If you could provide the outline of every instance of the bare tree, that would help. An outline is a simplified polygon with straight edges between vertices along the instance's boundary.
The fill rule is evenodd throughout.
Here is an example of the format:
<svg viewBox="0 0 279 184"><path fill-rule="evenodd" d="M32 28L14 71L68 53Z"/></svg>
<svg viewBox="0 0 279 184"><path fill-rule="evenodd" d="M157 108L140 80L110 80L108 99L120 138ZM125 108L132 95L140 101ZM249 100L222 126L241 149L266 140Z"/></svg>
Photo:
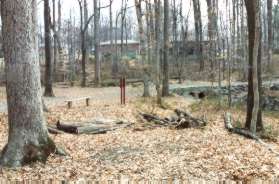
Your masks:
<svg viewBox="0 0 279 184"><path fill-rule="evenodd" d="M193 0L194 17L195 21L195 29L196 47L196 56L198 57L200 64L200 71L203 71L204 69L204 64L202 48L203 37L202 24L201 15L200 0Z"/></svg>
<svg viewBox="0 0 279 184"><path fill-rule="evenodd" d="M162 104L162 100L161 95L162 97L161 80L161 59L160 54L161 46L161 1L159 0L154 0L155 8L155 46L155 52L154 56L156 64L155 66L156 80L156 86L157 98L157 102L158 104Z"/></svg>
<svg viewBox="0 0 279 184"><path fill-rule="evenodd" d="M52 97L54 96L52 84L53 80L53 69L52 64L51 41L51 20L50 11L49 0L44 0L44 17L45 35L45 76L45 89L44 96Z"/></svg>
<svg viewBox="0 0 279 184"><path fill-rule="evenodd" d="M247 13L248 24L249 40L249 58L248 87L247 114L246 127L250 129L252 133L256 134L257 128L261 129L263 128L261 123L261 117L259 117L261 107L260 102L260 84L259 77L260 70L259 72L260 66L259 68L260 62L259 64L260 57L261 37L261 32L260 9L260 0L249 1L251 0L245 0L246 7Z"/></svg>
<svg viewBox="0 0 279 184"><path fill-rule="evenodd" d="M147 63L146 62L146 57L145 40L143 24L142 15L143 15L142 11L141 2L143 1L139 0L135 0L136 13L137 15L138 25L140 41L140 53L143 66L143 75L144 91L143 95L144 97L148 97L150 96L149 89L149 78L148 73L149 67Z"/></svg>
<svg viewBox="0 0 279 184"><path fill-rule="evenodd" d="M169 2L168 0L164 0L164 49L163 66L163 81L162 92L162 96L165 97L170 95L169 92L169 60L168 56L169 52L169 44L170 46L169 39Z"/></svg>
<svg viewBox="0 0 279 184"><path fill-rule="evenodd" d="M268 17L267 15L268 21L268 67L270 70L271 66L272 58L273 42L273 28L272 23L273 19L272 12L273 11L272 8L273 1L271 0L267 0L267 11Z"/></svg>
<svg viewBox="0 0 279 184"><path fill-rule="evenodd" d="M8 142L2 152L0 163L2 166L17 167L37 161L45 162L50 154L55 152L55 145L48 135L47 129L43 115L42 102L42 95L40 81L40 69L38 59L37 22L37 1L23 0L19 1L13 0L1 1L1 15L2 15L4 50L7 79L7 91L8 111L9 133ZM48 9L48 1L44 6ZM49 15L47 9L45 14Z"/></svg>
<svg viewBox="0 0 279 184"><path fill-rule="evenodd" d="M57 44L58 46L58 39L56 23L56 0L52 0L53 8L52 12L53 14L52 21L53 37L53 72L54 80L56 80L56 75L57 65L58 49Z"/></svg>
<svg viewBox="0 0 279 184"><path fill-rule="evenodd" d="M99 26L100 16L100 12L97 0L94 0L94 15L95 13L94 20L94 39L95 57L95 83L98 87L100 85L101 79L101 65L99 49Z"/></svg>
<svg viewBox="0 0 279 184"><path fill-rule="evenodd" d="M210 68L211 74L210 79L211 77L212 82L214 82L215 76L214 64L216 59L216 46L217 28L218 24L217 23L218 17L217 19L218 5L218 0L206 0L208 8L208 35L210 44L209 49L209 54Z"/></svg>

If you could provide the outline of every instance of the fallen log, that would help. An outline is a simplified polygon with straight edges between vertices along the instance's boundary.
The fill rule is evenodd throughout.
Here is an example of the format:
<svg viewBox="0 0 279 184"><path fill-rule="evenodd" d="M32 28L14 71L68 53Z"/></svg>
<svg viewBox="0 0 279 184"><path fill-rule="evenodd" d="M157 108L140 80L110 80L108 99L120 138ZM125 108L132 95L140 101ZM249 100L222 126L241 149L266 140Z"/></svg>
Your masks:
<svg viewBox="0 0 279 184"><path fill-rule="evenodd" d="M144 113L139 113L146 121L151 122L151 121L158 125L165 126L173 127L177 129L188 128L193 128L206 126L207 122L203 120L196 118L195 118L188 113L178 109L175 110L176 116L177 117L171 116L173 117L161 118L155 115Z"/></svg>
<svg viewBox="0 0 279 184"><path fill-rule="evenodd" d="M78 127L77 130L77 134L103 134L107 133L110 129L106 128L99 128L95 126L88 126L84 127Z"/></svg>
<svg viewBox="0 0 279 184"><path fill-rule="evenodd" d="M258 141L259 139L258 137L248 130L240 128L234 127L233 128L231 115L230 113L226 113L224 117L225 128L230 132L241 135L247 138L253 139Z"/></svg>
<svg viewBox="0 0 279 184"><path fill-rule="evenodd" d="M139 114L146 120L149 122L153 121L155 124L166 126L170 124L171 124L171 122L165 119L162 119L157 116L151 114L143 113L140 112Z"/></svg>
<svg viewBox="0 0 279 184"><path fill-rule="evenodd" d="M175 112L179 118L180 121L179 122L176 126L176 128L180 129L181 128L189 128L202 127L207 125L207 122L204 120L197 118L194 117L188 113L179 109L175 109Z"/></svg>
<svg viewBox="0 0 279 184"><path fill-rule="evenodd" d="M56 125L57 129L64 132L74 134L103 134L109 132L107 131L112 131L120 128L124 128L129 126L132 124L127 122L122 121L103 119L98 119L90 122L80 123L64 122L58 121Z"/></svg>
<svg viewBox="0 0 279 184"><path fill-rule="evenodd" d="M67 133L76 134L77 134L77 130L78 126L76 125L61 123L59 120L56 125L57 129L63 131Z"/></svg>
<svg viewBox="0 0 279 184"><path fill-rule="evenodd" d="M225 127L229 132L237 134L245 137L248 138L252 139L258 142L264 146L271 152L279 156L279 153L274 150L271 145L268 144L261 140L259 137L248 130L240 128L233 127L232 122L231 114L230 113L226 113L224 116L224 119Z"/></svg>
<svg viewBox="0 0 279 184"><path fill-rule="evenodd" d="M65 132L61 131L54 127L48 126L47 129L48 127L48 132L51 134L61 134Z"/></svg>

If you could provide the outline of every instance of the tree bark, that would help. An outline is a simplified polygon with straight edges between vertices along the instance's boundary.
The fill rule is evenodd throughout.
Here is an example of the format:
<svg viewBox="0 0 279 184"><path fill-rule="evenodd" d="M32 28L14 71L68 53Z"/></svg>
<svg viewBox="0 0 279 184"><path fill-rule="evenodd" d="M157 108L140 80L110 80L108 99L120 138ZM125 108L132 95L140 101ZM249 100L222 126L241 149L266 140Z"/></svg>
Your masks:
<svg viewBox="0 0 279 184"><path fill-rule="evenodd" d="M200 0L193 0L194 15L195 21L195 29L196 47L196 55L199 59L200 65L200 71L203 71L204 69L204 63L202 49L202 43L203 39L202 26L201 14L200 5Z"/></svg>
<svg viewBox="0 0 279 184"><path fill-rule="evenodd" d="M273 41L273 28L272 23L273 19L272 12L273 10L272 9L273 1L271 0L267 0L267 11L268 17L267 15L268 21L268 67L269 71L271 69L272 57Z"/></svg>
<svg viewBox="0 0 279 184"><path fill-rule="evenodd" d="M21 0L22 1L10 0L1 1L1 10L3 29L3 40L5 64L6 69L7 81L6 90L7 88L8 114L9 132L8 143L3 149L0 161L2 166L13 167L22 166L36 161L45 162L50 154L55 152L55 145L48 135L48 132L43 115L42 97L40 81L40 73L38 53L37 30L37 1Z"/></svg>
<svg viewBox="0 0 279 184"><path fill-rule="evenodd" d="M218 4L218 0L206 0L208 8L208 36L210 44L209 49L209 56L211 75L210 77L212 82L213 83L215 79L214 66L214 65L216 58L216 45L217 25L218 27L217 20Z"/></svg>
<svg viewBox="0 0 279 184"><path fill-rule="evenodd" d="M53 80L53 71L52 62L51 43L51 22L50 11L49 0L44 0L44 13L45 39L45 80L45 89L44 96L52 97L54 96L52 84Z"/></svg>
<svg viewBox="0 0 279 184"><path fill-rule="evenodd" d="M94 36L95 54L95 82L96 86L99 86L101 81L101 65L99 49L99 26L100 14L98 5L98 1L96 0L94 0L94 15L95 13L94 20Z"/></svg>
<svg viewBox="0 0 279 184"><path fill-rule="evenodd" d="M154 44L155 42L155 53L154 55L156 64L155 68L156 74L156 86L157 100L157 104L162 104L162 100L161 79L161 59L160 55L161 35L161 2L160 0L156 0L154 1L155 5L155 39Z"/></svg>
<svg viewBox="0 0 279 184"><path fill-rule="evenodd" d="M246 127L249 128L252 133L255 134L257 130L257 124L259 124L259 117L261 113L260 108L261 110L260 99L260 87L259 78L262 76L259 76L260 72L259 64L260 57L261 37L261 33L260 10L260 4L259 0L252 1L246 0L245 1L247 12L248 25L249 39L249 55L248 88L247 111Z"/></svg>
<svg viewBox="0 0 279 184"><path fill-rule="evenodd" d="M146 64L146 55L145 42L145 38L143 24L142 15L141 0L135 0L136 14L137 14L138 28L140 40L140 55L143 66L143 78L144 90L143 97L148 97L150 96L149 87L149 73L148 75L149 66L147 62Z"/></svg>
<svg viewBox="0 0 279 184"><path fill-rule="evenodd" d="M169 39L169 0L164 0L164 48L163 65L163 81L162 92L162 96L165 97L170 95L169 92L169 60L168 56L169 52L169 44L170 46Z"/></svg>
<svg viewBox="0 0 279 184"><path fill-rule="evenodd" d="M58 37L56 27L56 0L52 0L53 6L53 12L52 10L53 16L52 26L53 32L53 77L54 81L56 80L57 72L57 64L58 50L57 46L58 42Z"/></svg>

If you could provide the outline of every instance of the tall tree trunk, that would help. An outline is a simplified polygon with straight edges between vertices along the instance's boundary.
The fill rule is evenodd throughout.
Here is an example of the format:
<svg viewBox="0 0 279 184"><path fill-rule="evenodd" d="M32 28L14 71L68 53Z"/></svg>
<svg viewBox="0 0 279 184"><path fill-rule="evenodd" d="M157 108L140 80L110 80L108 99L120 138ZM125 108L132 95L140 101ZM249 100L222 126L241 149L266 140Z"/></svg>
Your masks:
<svg viewBox="0 0 279 184"><path fill-rule="evenodd" d="M58 53L57 44L58 40L57 38L56 21L56 0L52 0L53 6L53 12L52 10L53 16L52 26L53 32L53 77L54 81L56 80L57 72L56 73L57 69L57 58L58 54L56 53Z"/></svg>
<svg viewBox="0 0 279 184"><path fill-rule="evenodd" d="M169 52L169 44L170 46L169 39L169 0L164 0L164 48L163 65L163 83L162 92L162 96L165 97L170 95L169 92L169 60L168 56Z"/></svg>
<svg viewBox="0 0 279 184"><path fill-rule="evenodd" d="M51 22L50 11L49 0L44 0L44 13L45 39L45 80L45 89L44 96L53 97L54 95L52 85L53 74L52 61L51 44Z"/></svg>
<svg viewBox="0 0 279 184"><path fill-rule="evenodd" d="M248 25L249 39L249 56L248 87L247 111L246 127L250 129L252 133L256 133L258 124L261 123L259 120L261 106L260 103L260 83L259 78L262 76L259 76L260 72L259 61L261 59L260 55L261 39L261 32L260 9L260 4L259 0L252 1L246 0L245 1L247 12ZM259 129L263 127L258 127Z"/></svg>
<svg viewBox="0 0 279 184"><path fill-rule="evenodd" d="M62 49L61 37L62 25L62 7L61 0L58 0L58 25L57 36L58 44L59 54L61 55ZM60 59L59 59L59 62L61 62ZM59 58L62 57L60 56L59 56Z"/></svg>
<svg viewBox="0 0 279 184"><path fill-rule="evenodd" d="M268 18L267 16L268 20L268 69L271 69L272 57L273 41L273 32L272 29L273 31L272 21L273 19L272 14L272 10L273 12L272 7L273 1L271 0L267 0L267 8Z"/></svg>
<svg viewBox="0 0 279 184"><path fill-rule="evenodd" d="M84 11L88 11L86 10L84 10L87 6L88 5L84 6L85 3L87 4L87 2L85 2L87 0L84 0L82 3L82 0L78 0L79 4L80 12L80 31L81 51L82 57L81 61L82 67L82 77L81 86L84 87L86 86L86 57L87 53L86 40L86 29L84 29L85 22L84 17Z"/></svg>
<svg viewBox="0 0 279 184"><path fill-rule="evenodd" d="M6 0L1 2L1 10L3 29L3 39L4 53L7 81L7 91L8 111L9 133L8 142L2 152L0 162L1 166L16 167L31 163L36 161L45 162L50 154L55 152L55 143L49 138L47 129L43 115L42 102L42 97L40 81L40 71L38 54L37 29L37 1L23 0L19 1L13 0ZM46 1L46 7L47 7L48 3Z"/></svg>
<svg viewBox="0 0 279 184"><path fill-rule="evenodd" d="M95 13L94 20L94 37L95 55L95 82L96 86L99 86L101 81L101 65L99 49L99 30L99 26L100 14L98 5L98 1L96 0L94 0L94 15Z"/></svg>
<svg viewBox="0 0 279 184"><path fill-rule="evenodd" d="M218 0L206 0L208 8L208 34L210 45L209 52L209 56L211 76L210 76L212 83L214 82L215 78L214 68L214 64L216 59L216 43L217 25L218 27L217 20L218 4Z"/></svg>
<svg viewBox="0 0 279 184"><path fill-rule="evenodd" d="M109 35L110 39L109 37L110 41L110 48L111 52L110 55L111 59L112 71L112 75L114 76L116 75L114 71L114 68L115 62L113 48L113 19L112 10L112 6L113 0L110 0L109 12L110 28Z"/></svg>
<svg viewBox="0 0 279 184"><path fill-rule="evenodd" d="M157 102L158 104L162 104L162 100L161 95L162 97L161 82L161 59L160 54L161 36L161 1L159 0L154 0L155 8L155 54L154 56L156 64L155 68L156 74L156 86L157 98Z"/></svg>
<svg viewBox="0 0 279 184"><path fill-rule="evenodd" d="M148 97L150 96L149 89L149 78L148 74L149 66L147 62L146 64L146 54L145 43L145 39L143 25L142 15L141 0L135 0L136 11L138 23L139 34L140 40L140 55L142 62L141 62L143 65L143 75L144 91L143 95L144 97Z"/></svg>
<svg viewBox="0 0 279 184"><path fill-rule="evenodd" d="M200 0L193 0L194 15L195 21L195 29L196 47L196 56L198 57L200 64L200 71L203 71L204 69L204 63L202 49L203 36L202 27L201 13L200 4Z"/></svg>

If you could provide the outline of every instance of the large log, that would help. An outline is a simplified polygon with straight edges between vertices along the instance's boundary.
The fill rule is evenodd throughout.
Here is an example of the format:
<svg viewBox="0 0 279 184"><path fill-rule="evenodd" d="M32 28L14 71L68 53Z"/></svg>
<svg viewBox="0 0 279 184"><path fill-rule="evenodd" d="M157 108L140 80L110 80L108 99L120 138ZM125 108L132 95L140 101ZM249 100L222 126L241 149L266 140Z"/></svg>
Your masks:
<svg viewBox="0 0 279 184"><path fill-rule="evenodd" d="M58 121L56 125L57 129L63 131L67 133L76 134L103 134L109 131L112 131L119 128L124 128L131 125L131 123L126 122L119 120L99 119L89 122L81 123L64 122Z"/></svg>

